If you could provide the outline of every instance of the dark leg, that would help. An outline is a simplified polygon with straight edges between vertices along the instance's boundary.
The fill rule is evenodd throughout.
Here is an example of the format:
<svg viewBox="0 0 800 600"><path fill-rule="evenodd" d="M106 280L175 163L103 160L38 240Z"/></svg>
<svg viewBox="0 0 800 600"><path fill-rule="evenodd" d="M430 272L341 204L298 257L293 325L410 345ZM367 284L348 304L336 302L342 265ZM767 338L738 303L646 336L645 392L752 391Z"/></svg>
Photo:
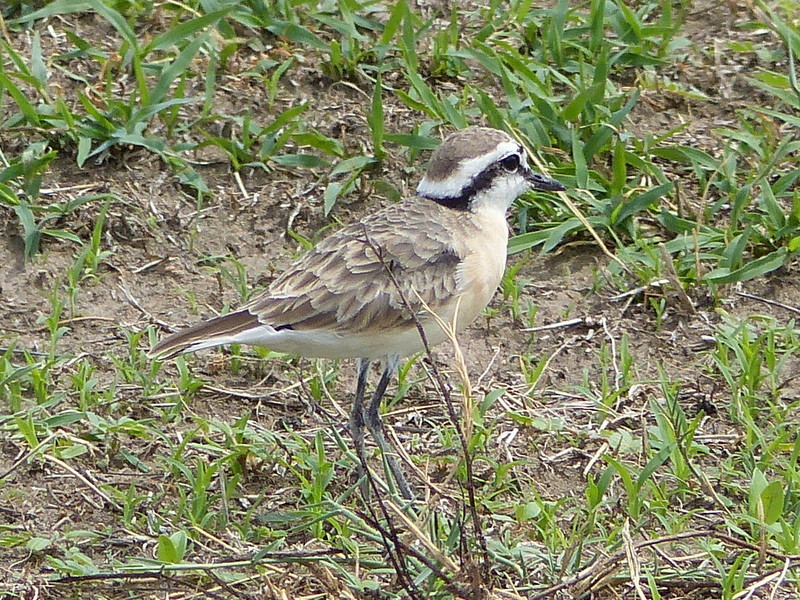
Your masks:
<svg viewBox="0 0 800 600"><path fill-rule="evenodd" d="M390 380L396 371L399 359L395 357L388 357L385 362L385 367L373 395L365 416L366 425L376 442L385 458L402 496L406 499L413 499L410 487L398 462L395 451L386 439L383 423L379 412L380 404Z"/></svg>
<svg viewBox="0 0 800 600"><path fill-rule="evenodd" d="M364 398L370 363L370 359L358 359L357 364L357 386L350 417L350 427L355 447L357 457L359 461L358 469L359 479L365 478L367 465L365 448L364 427ZM366 484L364 489L368 489L368 484Z"/></svg>

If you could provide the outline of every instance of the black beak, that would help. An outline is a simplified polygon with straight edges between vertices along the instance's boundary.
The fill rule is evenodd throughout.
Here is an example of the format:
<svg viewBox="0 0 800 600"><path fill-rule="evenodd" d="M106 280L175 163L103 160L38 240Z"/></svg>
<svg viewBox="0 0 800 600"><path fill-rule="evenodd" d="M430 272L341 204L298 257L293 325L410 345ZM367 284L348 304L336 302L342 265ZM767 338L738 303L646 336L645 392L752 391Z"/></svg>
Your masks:
<svg viewBox="0 0 800 600"><path fill-rule="evenodd" d="M553 179L544 176L529 169L525 176L526 180L530 183L532 189L544 191L564 191L566 188L559 182Z"/></svg>

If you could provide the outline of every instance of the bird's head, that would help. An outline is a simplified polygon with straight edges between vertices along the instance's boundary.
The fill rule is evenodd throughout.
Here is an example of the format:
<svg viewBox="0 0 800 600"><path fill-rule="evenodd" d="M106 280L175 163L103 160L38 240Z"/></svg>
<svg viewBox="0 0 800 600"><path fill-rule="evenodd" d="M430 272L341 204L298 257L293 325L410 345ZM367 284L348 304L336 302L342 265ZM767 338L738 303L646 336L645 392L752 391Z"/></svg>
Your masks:
<svg viewBox="0 0 800 600"><path fill-rule="evenodd" d="M472 211L480 207L494 208L505 211L519 195L529 190L556 191L566 189L559 182L535 172L529 167L526 154L522 146L503 131L484 127L469 127L449 135L434 152L424 176L417 188L417 194L453 208Z"/></svg>

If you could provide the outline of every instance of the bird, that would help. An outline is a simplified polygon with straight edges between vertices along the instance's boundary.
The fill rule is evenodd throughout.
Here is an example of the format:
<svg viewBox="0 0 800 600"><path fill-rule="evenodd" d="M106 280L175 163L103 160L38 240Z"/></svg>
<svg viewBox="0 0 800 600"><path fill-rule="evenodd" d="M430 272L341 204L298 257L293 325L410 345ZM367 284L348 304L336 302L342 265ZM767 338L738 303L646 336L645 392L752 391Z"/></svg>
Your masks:
<svg viewBox="0 0 800 600"><path fill-rule="evenodd" d="M275 351L312 358L356 360L356 388L348 426L360 461L359 472L366 468L365 425L382 452L400 494L409 501L414 496L386 436L379 410L382 399L401 359L444 341L448 337L440 323L455 324L456 332L465 328L485 309L499 285L505 269L509 231L506 215L514 200L529 190L564 191L564 185L531 169L524 148L503 130L473 125L448 135L433 153L415 194L382 208L324 238L275 279L264 292L229 313L206 320L161 339L149 353L161 359L227 344L259 345ZM374 361L380 361L383 371L368 404L364 405L369 369Z"/></svg>

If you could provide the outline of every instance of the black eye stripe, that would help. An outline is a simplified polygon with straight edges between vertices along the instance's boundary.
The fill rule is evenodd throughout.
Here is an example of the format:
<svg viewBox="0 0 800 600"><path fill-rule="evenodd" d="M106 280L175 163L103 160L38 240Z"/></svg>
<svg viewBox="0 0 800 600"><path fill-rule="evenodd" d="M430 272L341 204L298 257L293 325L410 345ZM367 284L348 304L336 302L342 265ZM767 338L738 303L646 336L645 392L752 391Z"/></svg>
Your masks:
<svg viewBox="0 0 800 600"><path fill-rule="evenodd" d="M472 179L458 192L450 196L443 197L439 196L428 196L429 198L442 205L459 210L467 210L474 197L479 193L491 187L496 179L505 177L510 173L517 173L522 166L522 148L516 153L511 154L490 164Z"/></svg>
<svg viewBox="0 0 800 600"><path fill-rule="evenodd" d="M431 198L437 202L448 207L463 210L467 210L472 199L479 193L491 187L494 182L497 178L503 177L510 172L516 172L519 168L521 164L519 155L514 154L491 164L480 173L473 179L456 195L449 197Z"/></svg>

